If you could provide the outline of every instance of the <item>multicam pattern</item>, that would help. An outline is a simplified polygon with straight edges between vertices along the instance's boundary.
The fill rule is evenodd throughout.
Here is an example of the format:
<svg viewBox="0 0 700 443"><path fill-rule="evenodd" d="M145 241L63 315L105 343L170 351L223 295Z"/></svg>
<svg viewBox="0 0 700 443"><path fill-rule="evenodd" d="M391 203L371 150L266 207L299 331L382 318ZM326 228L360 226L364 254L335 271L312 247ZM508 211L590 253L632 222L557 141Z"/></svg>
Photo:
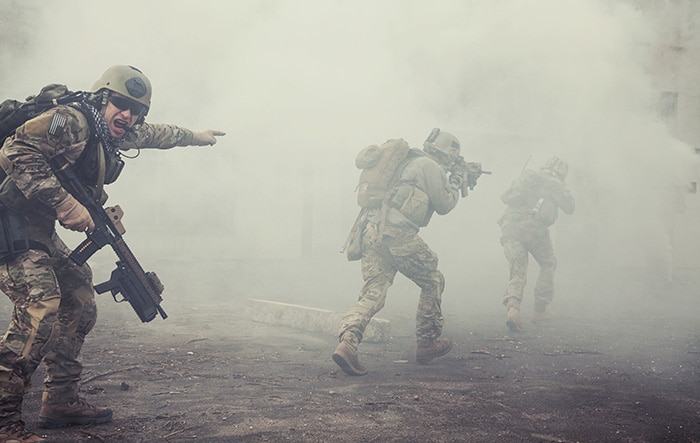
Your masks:
<svg viewBox="0 0 700 443"><path fill-rule="evenodd" d="M502 227L504 233L508 232L511 235L504 235L501 239L503 250L510 267L510 277L504 296L504 304L508 304L509 300L514 299L519 307L526 283L529 258L530 253L539 265L540 269L534 290L535 304L537 310L542 311L551 303L554 295L554 276L557 263L548 229L534 221L534 216L531 221L519 219L519 223L511 221L505 221Z"/></svg>
<svg viewBox="0 0 700 443"><path fill-rule="evenodd" d="M373 209L368 216L369 221L362 234L362 273L364 282L358 302L345 315L341 323L339 338L356 346L360 343L364 331L371 318L384 306L387 293L398 271L421 288L421 292L416 315L416 336L419 344L430 344L441 335L444 322L441 310L441 299L445 283L443 274L438 270L438 257L418 234L419 226L409 220L398 210L391 208L387 211ZM459 187L449 183L446 169L428 155L421 155L409 162L400 174L400 183L412 185L429 198L428 212L425 216L425 224L429 221L433 213L446 214L454 208L459 200Z"/></svg>
<svg viewBox="0 0 700 443"><path fill-rule="evenodd" d="M87 120L81 112L71 106L58 106L35 118L28 121L17 129L15 137L8 138L0 151L0 166L11 176L13 181L25 197L42 203L50 207L55 207L68 195L51 171L47 160L59 155L64 155L69 162L74 163L82 153L86 146L90 135ZM120 143L120 149L145 148L167 149L176 146L186 146L194 140L192 131L172 125L143 123L133 132L128 133ZM65 117L66 125L57 133L49 133L55 113Z"/></svg>
<svg viewBox="0 0 700 443"><path fill-rule="evenodd" d="M385 236L381 242L377 240L378 226L374 223L368 223L363 236L362 274L364 282L358 302L346 313L342 321L339 333L341 340L347 340L357 347L367 325L373 316L383 308L387 294L397 272L401 273L418 285L421 289L416 318L416 333L418 341L431 342L441 335L444 322L441 310L441 299L444 288L444 276L438 269L438 257L418 235L414 230L408 229L392 232L401 232L394 237Z"/></svg>
<svg viewBox="0 0 700 443"><path fill-rule="evenodd" d="M560 208L567 214L572 214L575 209L575 200L563 181L557 179L546 170L537 173L528 169L529 176L540 179L532 182L533 188L515 192L514 187L523 182L516 180L501 199L508 205L503 216L499 221L502 232L501 243L510 267L510 277L504 296L504 305L519 307L526 283L529 255L533 256L540 268L534 291L535 312L543 312L553 299L554 293L554 277L557 263L548 227L556 221ZM509 199L508 195L522 194L517 198Z"/></svg>
<svg viewBox="0 0 700 443"><path fill-rule="evenodd" d="M76 399L81 372L80 351L86 336L94 326L97 315L90 267L78 266L68 259L69 250L58 236L54 228L56 220L53 208L68 195L49 167L47 160L61 153L73 164L83 152L90 136L87 120L78 110L69 106L59 106L27 122L16 131L15 137L8 138L0 151L0 165L9 177L0 188L0 197L6 205L22 213L27 220L30 239L44 245L49 252L31 249L0 267L0 290L8 296L15 306L10 325L0 344L0 425L19 420L23 395L28 390L31 377L43 359L47 369L43 402L50 404L66 403ZM192 131L174 126L143 124L124 139L119 149L142 148L170 148L174 146L186 146L194 140Z"/></svg>
<svg viewBox="0 0 700 443"><path fill-rule="evenodd" d="M77 396L79 379L82 367L78 357L85 337L94 326L97 313L91 281L92 275L88 265L79 267L67 258L68 248L55 236L56 241L50 248L57 252L51 257L44 251L29 250L0 268L0 289L11 299L15 306L11 322L0 344L0 422L18 420L23 393L28 389L31 377L43 358L47 365L46 390L48 398L60 401L73 401Z"/></svg>

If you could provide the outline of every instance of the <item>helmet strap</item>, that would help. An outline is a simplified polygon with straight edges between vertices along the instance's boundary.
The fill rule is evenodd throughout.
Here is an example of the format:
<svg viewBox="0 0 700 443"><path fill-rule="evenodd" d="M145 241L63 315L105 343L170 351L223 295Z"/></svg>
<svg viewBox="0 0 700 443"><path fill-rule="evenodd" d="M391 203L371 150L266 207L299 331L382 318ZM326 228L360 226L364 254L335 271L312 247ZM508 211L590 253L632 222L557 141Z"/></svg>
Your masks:
<svg viewBox="0 0 700 443"><path fill-rule="evenodd" d="M449 161L449 156L440 150L431 146L427 146L424 150L426 153L442 165L446 166L450 166Z"/></svg>

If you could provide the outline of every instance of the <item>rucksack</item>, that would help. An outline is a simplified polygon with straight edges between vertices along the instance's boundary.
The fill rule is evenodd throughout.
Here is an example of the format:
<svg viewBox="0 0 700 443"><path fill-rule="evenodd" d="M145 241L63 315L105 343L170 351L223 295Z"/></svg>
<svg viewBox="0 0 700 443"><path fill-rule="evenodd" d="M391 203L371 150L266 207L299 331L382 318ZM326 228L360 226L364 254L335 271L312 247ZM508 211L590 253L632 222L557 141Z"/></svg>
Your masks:
<svg viewBox="0 0 700 443"><path fill-rule="evenodd" d="M528 169L523 171L519 177L513 182L508 190L502 195L501 200L506 204L513 206L521 206L530 204L533 198L538 198L538 192L542 183L542 179L541 175L530 169Z"/></svg>
<svg viewBox="0 0 700 443"><path fill-rule="evenodd" d="M14 134L14 131L28 120L35 117L49 109L56 106L73 102L78 101L82 94L78 92L71 92L65 85L59 84L49 84L41 89L37 95L27 97L24 102L8 99L0 103L0 147L6 138Z"/></svg>
<svg viewBox="0 0 700 443"><path fill-rule="evenodd" d="M361 170L357 192L357 201L359 206L368 209L379 208L398 179L400 171L410 158L410 146L404 139L390 139L380 146L372 145L365 148L359 153L356 159L356 166Z"/></svg>

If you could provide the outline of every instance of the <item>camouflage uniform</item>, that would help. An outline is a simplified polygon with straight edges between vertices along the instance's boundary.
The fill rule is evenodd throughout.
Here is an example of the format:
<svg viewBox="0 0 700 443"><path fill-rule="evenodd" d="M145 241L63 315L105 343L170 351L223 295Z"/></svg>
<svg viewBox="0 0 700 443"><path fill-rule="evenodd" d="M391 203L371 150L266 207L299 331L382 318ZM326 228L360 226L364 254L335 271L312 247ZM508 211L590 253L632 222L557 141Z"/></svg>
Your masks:
<svg viewBox="0 0 700 443"><path fill-rule="evenodd" d="M554 275L557 264L548 227L557 220L559 207L567 214L573 214L576 202L565 184L550 171L544 169L538 173L532 170L526 170L521 176L501 198L508 206L499 222L502 232L501 243L510 267L509 283L504 295L504 305L518 308L522 299L527 276L528 261L530 253L540 266L540 270L534 290L535 312L543 313L554 297Z"/></svg>
<svg viewBox="0 0 700 443"><path fill-rule="evenodd" d="M426 212L413 221L398 209L389 204L380 209L371 210L368 215L369 220L362 234L362 253L361 264L364 283L358 301L343 317L339 334L340 341L346 341L356 347L360 343L364 331L371 318L384 306L387 293L398 271L422 288L416 317L416 336L419 344L432 342L441 335L444 321L441 310L441 298L444 287L444 276L438 269L438 257L418 235L419 228L428 224L433 212L444 215L455 207L459 199L459 187L448 183L446 170L429 156L419 156L408 163L400 175L400 184L415 188L429 199Z"/></svg>
<svg viewBox="0 0 700 443"><path fill-rule="evenodd" d="M8 175L0 188L0 200L23 215L27 221L30 240L39 246L22 253L0 267L0 288L14 304L14 310L8 330L0 342L0 425L19 420L23 395L27 392L32 375L43 359L47 369L43 402L56 404L76 401L78 394L78 385L81 373L80 351L86 336L95 324L96 312L91 271L88 265L79 266L68 259L69 250L58 236L55 228L56 216L53 208L67 195L48 165L47 160L62 153L71 163L82 164L76 170L82 182L97 195L102 192L96 179L98 166L96 161L89 161L102 146L97 140L91 138L86 116L71 106L59 106L27 122L17 130L15 136L8 138L0 151L0 165ZM139 148L168 148L191 144L193 137L192 131L174 126L143 123L121 140L120 149ZM66 121L59 131L50 126L57 121ZM55 114L66 118L55 120Z"/></svg>

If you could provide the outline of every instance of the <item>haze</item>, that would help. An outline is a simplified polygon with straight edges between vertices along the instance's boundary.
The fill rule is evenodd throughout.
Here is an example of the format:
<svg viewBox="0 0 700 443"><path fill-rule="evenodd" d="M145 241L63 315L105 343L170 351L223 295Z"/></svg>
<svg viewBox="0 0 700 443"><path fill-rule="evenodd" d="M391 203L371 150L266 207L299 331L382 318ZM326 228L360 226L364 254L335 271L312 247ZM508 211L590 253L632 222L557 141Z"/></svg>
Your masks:
<svg viewBox="0 0 700 443"><path fill-rule="evenodd" d="M445 312L466 308L501 312L500 298L508 277L496 223L504 209L499 197L525 166L537 169L553 154L567 160L571 167L568 183L579 204L574 216L561 216L552 233L559 262L557 308L603 302L609 293L621 304L640 295L610 290L610 276L645 275L667 283L675 278L670 228L675 222L674 204L696 174L697 158L692 148L674 138L654 111L649 48L663 33L663 14L641 13L631 1L528 0L415 2L411 1L126 1L116 4L70 0L58 2L3 1L0 79L0 97L24 98L48 83L65 83L73 90L86 90L112 64L130 64L142 69L154 85L153 105L147 120L198 129L215 128L228 132L214 148L176 148L168 152L143 151L137 159L129 160L121 180L108 188L111 203L119 203L126 211L127 239L142 260L157 268L160 261L191 261L192 273L207 281L204 291L237 291L237 284L219 271L238 261L289 261L339 274L323 277L329 288L285 287L285 280L270 274L264 278L284 288L277 300L295 303L315 296L318 307L347 307L354 301L361 282L358 263L349 263L338 252L357 213L355 154L364 146L400 136L419 148L434 126L453 133L461 140L465 160L479 162L494 175L482 176L476 189L446 217L436 217L422 235L439 256L446 277ZM418 291L399 278L388 298L407 292L405 301L413 310ZM700 240L693 231L676 244L691 250ZM270 293L239 294L268 299ZM531 302L532 281L527 289L526 302ZM615 288L624 287L624 281L613 278Z"/></svg>

